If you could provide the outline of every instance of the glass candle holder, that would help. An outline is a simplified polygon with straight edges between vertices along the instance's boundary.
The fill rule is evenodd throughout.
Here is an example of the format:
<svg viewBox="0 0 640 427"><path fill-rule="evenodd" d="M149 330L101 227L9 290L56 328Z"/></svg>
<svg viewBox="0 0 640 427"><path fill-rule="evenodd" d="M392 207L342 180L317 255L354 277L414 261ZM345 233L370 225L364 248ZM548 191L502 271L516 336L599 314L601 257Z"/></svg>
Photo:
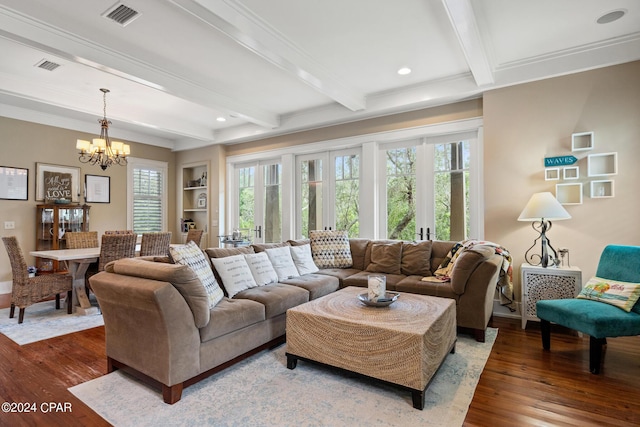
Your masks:
<svg viewBox="0 0 640 427"><path fill-rule="evenodd" d="M385 298L386 292L386 276L382 275L368 275L368 296L369 300L373 302L377 302L381 298Z"/></svg>

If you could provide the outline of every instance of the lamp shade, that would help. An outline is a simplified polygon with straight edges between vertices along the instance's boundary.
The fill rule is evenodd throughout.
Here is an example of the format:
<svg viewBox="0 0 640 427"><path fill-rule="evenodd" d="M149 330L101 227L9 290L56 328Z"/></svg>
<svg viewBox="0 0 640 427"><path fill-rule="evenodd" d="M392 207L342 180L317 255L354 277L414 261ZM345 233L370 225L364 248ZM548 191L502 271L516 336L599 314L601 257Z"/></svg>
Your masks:
<svg viewBox="0 0 640 427"><path fill-rule="evenodd" d="M533 194L518 218L518 221L536 221L541 219L550 220L559 220L570 219L571 216L550 192L542 192Z"/></svg>

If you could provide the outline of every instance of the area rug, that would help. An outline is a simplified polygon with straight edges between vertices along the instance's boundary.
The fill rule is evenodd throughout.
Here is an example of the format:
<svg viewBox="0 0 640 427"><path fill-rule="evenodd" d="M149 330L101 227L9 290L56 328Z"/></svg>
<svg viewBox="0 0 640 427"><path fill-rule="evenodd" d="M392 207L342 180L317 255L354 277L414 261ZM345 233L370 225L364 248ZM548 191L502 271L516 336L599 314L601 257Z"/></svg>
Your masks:
<svg viewBox="0 0 640 427"><path fill-rule="evenodd" d="M163 403L161 393L118 371L70 388L71 392L107 421L116 426L297 426L462 426L479 379L497 336L497 329L487 329L486 343L479 343L470 337L459 335L455 354L449 354L427 389L424 410L413 409L410 392L358 376L300 360L293 371L286 368L285 344L273 350L259 353L184 390L181 400L172 406Z"/></svg>
<svg viewBox="0 0 640 427"><path fill-rule="evenodd" d="M55 310L55 300L37 303L26 308L23 324L18 324L18 317L19 309L16 308L14 318L9 318L10 308L0 309L0 332L18 344L23 345L42 340L103 325L103 318L101 314L89 315L68 314L63 302L59 310Z"/></svg>

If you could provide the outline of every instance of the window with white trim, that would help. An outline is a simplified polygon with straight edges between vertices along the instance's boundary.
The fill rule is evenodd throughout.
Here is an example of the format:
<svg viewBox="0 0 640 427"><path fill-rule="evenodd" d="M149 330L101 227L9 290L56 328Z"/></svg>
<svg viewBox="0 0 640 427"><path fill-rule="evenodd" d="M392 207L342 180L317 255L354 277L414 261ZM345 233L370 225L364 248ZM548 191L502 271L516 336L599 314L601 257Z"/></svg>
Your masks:
<svg viewBox="0 0 640 427"><path fill-rule="evenodd" d="M128 158L128 228L133 229L136 234L163 231L167 231L167 206L166 195L168 191L167 180L168 167L166 162L162 162L142 159L134 159Z"/></svg>

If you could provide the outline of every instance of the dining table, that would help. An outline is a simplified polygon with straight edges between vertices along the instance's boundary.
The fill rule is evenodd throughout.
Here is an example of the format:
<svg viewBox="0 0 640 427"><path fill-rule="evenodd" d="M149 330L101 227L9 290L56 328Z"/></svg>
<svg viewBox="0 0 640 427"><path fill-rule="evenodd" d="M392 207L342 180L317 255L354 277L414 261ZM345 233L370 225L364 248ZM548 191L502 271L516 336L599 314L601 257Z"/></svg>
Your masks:
<svg viewBox="0 0 640 427"><path fill-rule="evenodd" d="M66 302L72 304L75 311L79 314L86 315L99 313L99 308L92 306L87 295L85 283L85 274L90 264L96 262L100 255L100 247L95 248L67 249L49 250L31 251L30 255L36 257L66 262L73 281L72 301Z"/></svg>

